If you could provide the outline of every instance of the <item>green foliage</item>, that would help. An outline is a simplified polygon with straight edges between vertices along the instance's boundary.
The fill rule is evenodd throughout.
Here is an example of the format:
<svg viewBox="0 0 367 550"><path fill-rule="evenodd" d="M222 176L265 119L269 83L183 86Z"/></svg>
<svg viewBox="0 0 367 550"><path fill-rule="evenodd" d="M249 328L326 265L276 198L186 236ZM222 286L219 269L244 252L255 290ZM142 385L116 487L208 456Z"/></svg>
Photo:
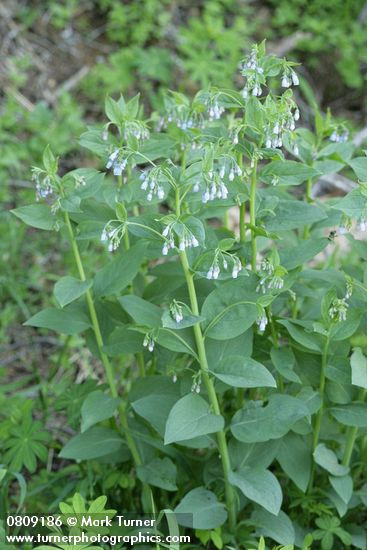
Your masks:
<svg viewBox="0 0 367 550"><path fill-rule="evenodd" d="M62 253L69 243L74 263L71 274L53 278L53 305L31 304L26 326L67 335L65 347L49 377L32 379L32 392L39 392L44 422L60 416L67 429L55 428L52 437L24 404L0 402L5 444L1 456L8 478L25 468L39 477L30 481L30 494L48 493L39 506L54 511L59 504L62 514L87 512L86 495L98 496L88 508L105 512L106 492L113 507L139 513L156 510L175 511L179 525L204 545L233 548L265 547L265 538L286 548L309 548L316 541L324 549L352 545L360 549L363 533L366 416L365 265L364 242L351 238L357 223L362 230L366 223L365 158L348 142L345 127L316 113L315 131L296 127L300 113L290 85L298 85L295 63L266 54L264 42L253 46L241 65L242 92L227 87L225 72L215 88L206 85L221 69L214 61L192 78L206 87L191 98L179 92L166 92L161 109L144 114L139 95L105 100L105 124L86 129L79 142L93 159L93 166L67 171L62 156L63 146L46 147L32 173L38 202L13 209L14 216L32 228L58 233ZM224 30L224 10L216 5L203 9L207 35L224 47L214 55L224 62L232 78L231 54L242 26ZM312 187L321 175L336 171L355 175L356 187L346 197L322 201L313 198ZM151 2L149 12L128 35L141 44L156 37L158 25L166 23L168 4ZM117 41L115 21L136 21L136 6L101 1L101 9L112 9L107 30ZM86 355L64 368L63 355L76 340ZM228 211L238 213L239 231L228 221ZM186 30L186 37L202 28L192 20ZM43 464L54 460L55 470L37 468L37 460ZM73 385L77 369L82 382ZM9 507L8 489L1 494Z"/></svg>

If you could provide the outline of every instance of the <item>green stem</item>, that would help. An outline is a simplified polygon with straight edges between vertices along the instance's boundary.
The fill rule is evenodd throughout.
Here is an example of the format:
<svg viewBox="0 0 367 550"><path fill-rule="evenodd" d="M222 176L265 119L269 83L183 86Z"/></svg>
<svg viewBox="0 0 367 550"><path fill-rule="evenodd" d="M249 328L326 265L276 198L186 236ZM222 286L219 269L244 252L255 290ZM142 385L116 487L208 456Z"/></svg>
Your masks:
<svg viewBox="0 0 367 550"><path fill-rule="evenodd" d="M180 203L180 192L178 186L175 190L175 206L176 216L179 217L181 212Z"/></svg>
<svg viewBox="0 0 367 550"><path fill-rule="evenodd" d="M112 366L107 356L103 351L103 340L91 290L89 288L86 292L86 299L93 328L100 357L105 370L112 397L118 397L118 391ZM119 412L120 422L125 434L127 443L134 461L137 466L142 464L136 445L130 433L126 416L125 405L120 405ZM86 277L79 250L68 213L65 211L64 216L66 225L68 232L71 245L78 271L81 280L85 281Z"/></svg>
<svg viewBox="0 0 367 550"><path fill-rule="evenodd" d="M239 225L240 239L240 243L244 243L246 239L245 231L246 233L245 222L246 206L245 202L244 202L240 204L239 209ZM237 162L242 171L243 169L243 159L242 154L239 153L237 156ZM243 184L245 188L245 184L243 183Z"/></svg>
<svg viewBox="0 0 367 550"><path fill-rule="evenodd" d="M342 462L343 465L349 467L350 462L353 450L357 435L358 431L358 427L353 426L348 428L347 433L347 439L343 457ZM367 393L367 389L362 389L359 394L358 401L364 401L366 397Z"/></svg>
<svg viewBox="0 0 367 550"><path fill-rule="evenodd" d="M230 461L225 432L222 430L216 433L218 443L224 476L226 501L229 519L229 526L231 531L234 531L236 523L236 517L235 494L232 486L229 481L229 475L231 470ZM220 407L213 383L209 373L209 368L205 348L204 340L200 324L196 323L193 327L200 365L204 382L207 390L210 403L214 414L221 415ZM191 273L186 253L185 251L180 251L179 254L187 285L189 294L191 307L193 315L199 316L199 311L195 286L193 279L193 274Z"/></svg>
<svg viewBox="0 0 367 550"><path fill-rule="evenodd" d="M230 221L229 212L227 209L224 215L224 221L223 219L224 224L224 227L228 230L230 230Z"/></svg>
<svg viewBox="0 0 367 550"><path fill-rule="evenodd" d="M127 229L126 229L123 237L124 241L125 250L129 250L130 246L129 235ZM118 189L120 190L123 184L123 180L122 175L118 175L120 176L117 176L118 182Z"/></svg>
<svg viewBox="0 0 367 550"><path fill-rule="evenodd" d="M139 372L141 377L145 377L146 375L145 367L144 356L142 352L140 352L136 354L136 357L139 368Z"/></svg>
<svg viewBox="0 0 367 550"><path fill-rule="evenodd" d="M246 204L242 203L239 208L239 221L240 241L242 243L244 243L246 239L245 233L246 231L245 226L245 222Z"/></svg>
<svg viewBox="0 0 367 550"><path fill-rule="evenodd" d="M252 270L256 271L257 250L255 229L256 223L256 194L257 172L257 159L254 159L254 164L251 177L250 198L250 223L253 228L252 230L251 239L252 256L251 260Z"/></svg>
<svg viewBox="0 0 367 550"><path fill-rule="evenodd" d="M319 392L321 399L321 404L320 408L317 413L314 426L313 434L313 438L312 451L314 452L318 444L319 440L320 433L323 414L324 408L324 399L326 376L326 371L328 354L329 346L329 336L327 336L323 350L322 355L320 377L319 388ZM311 491L313 485L314 473L314 464L313 462L311 473L309 487L309 491Z"/></svg>
<svg viewBox="0 0 367 550"><path fill-rule="evenodd" d="M311 203L313 202L312 195L312 190L313 182L311 178L307 180L306 187L306 199L307 203ZM304 228L303 234L303 238L305 239L309 237L310 233L310 225L306 225Z"/></svg>

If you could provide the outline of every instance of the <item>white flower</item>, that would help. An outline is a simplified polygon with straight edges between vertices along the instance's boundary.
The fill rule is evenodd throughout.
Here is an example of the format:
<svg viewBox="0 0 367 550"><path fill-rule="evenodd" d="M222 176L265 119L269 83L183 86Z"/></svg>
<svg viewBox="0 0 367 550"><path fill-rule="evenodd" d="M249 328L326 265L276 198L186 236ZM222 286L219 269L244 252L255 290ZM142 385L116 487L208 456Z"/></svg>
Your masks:
<svg viewBox="0 0 367 550"><path fill-rule="evenodd" d="M282 78L281 85L282 87L286 88L290 87L291 83L291 82L287 75L284 74Z"/></svg>
<svg viewBox="0 0 367 550"><path fill-rule="evenodd" d="M295 71L292 71L291 76L292 81L294 86L300 85L299 84L299 80L298 76Z"/></svg>
<svg viewBox="0 0 367 550"><path fill-rule="evenodd" d="M256 322L259 328L260 333L261 332L264 332L267 325L268 324L268 320L266 315L265 312L259 316Z"/></svg>
<svg viewBox="0 0 367 550"><path fill-rule="evenodd" d="M366 227L367 227L366 223L366 219L362 217L361 217L358 222L358 229L363 232L366 231Z"/></svg>

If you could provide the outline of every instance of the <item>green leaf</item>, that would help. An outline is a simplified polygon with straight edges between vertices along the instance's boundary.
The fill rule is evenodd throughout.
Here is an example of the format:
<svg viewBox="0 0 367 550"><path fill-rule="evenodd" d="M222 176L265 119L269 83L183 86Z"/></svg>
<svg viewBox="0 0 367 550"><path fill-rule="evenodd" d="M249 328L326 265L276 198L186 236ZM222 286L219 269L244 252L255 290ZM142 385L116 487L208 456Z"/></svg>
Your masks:
<svg viewBox="0 0 367 550"><path fill-rule="evenodd" d="M122 222L126 222L127 218L127 211L123 203L117 202L115 207L116 211L116 215L118 220Z"/></svg>
<svg viewBox="0 0 367 550"><path fill-rule="evenodd" d="M271 440L261 443L244 443L232 438L229 440L229 452L231 461L231 465L234 471L239 470L245 466L264 469L268 468L272 463L275 458L279 445L279 440Z"/></svg>
<svg viewBox="0 0 367 550"><path fill-rule="evenodd" d="M249 357L245 357L238 355L230 355L221 360L218 364L214 365L211 370L214 376L228 385L241 388L266 387L276 387L276 381L268 370L261 364Z"/></svg>
<svg viewBox="0 0 367 550"><path fill-rule="evenodd" d="M111 397L99 390L97 390L89 394L84 401L81 410L81 431L84 432L95 424L101 421L112 417L114 414L119 402L119 399Z"/></svg>
<svg viewBox="0 0 367 550"><path fill-rule="evenodd" d="M73 277L69 276L65 276L60 279L55 285L54 290L54 295L60 306L63 307L68 304L77 299L85 293L92 285L92 281L82 281Z"/></svg>
<svg viewBox="0 0 367 550"><path fill-rule="evenodd" d="M367 406L363 403L354 403L348 405L331 408L330 407L329 411L336 420L341 423L348 426L352 426L364 428L367 427Z"/></svg>
<svg viewBox="0 0 367 550"><path fill-rule="evenodd" d="M77 334L91 327L91 324L88 318L83 311L79 311L75 309L64 309L46 308L33 316L24 323L27 326L32 326L40 328L45 328L69 335Z"/></svg>
<svg viewBox="0 0 367 550"><path fill-rule="evenodd" d="M210 370L212 369L228 355L240 355L248 357L252 356L253 346L253 330L249 329L235 338L231 338L225 341L210 339L212 338L205 338L205 343L207 358Z"/></svg>
<svg viewBox="0 0 367 550"><path fill-rule="evenodd" d="M258 315L258 311L255 303L259 297L254 290L246 288L247 278L245 283L243 279L239 279L224 284L209 294L203 305L201 314L205 317L206 321L205 336L219 340L224 340L234 338L247 330L256 320Z"/></svg>
<svg viewBox="0 0 367 550"><path fill-rule="evenodd" d="M329 476L329 480L332 486L336 492L346 505L348 504L353 494L353 478L349 475L337 477Z"/></svg>
<svg viewBox="0 0 367 550"><path fill-rule="evenodd" d="M283 231L297 228L302 226L311 224L326 218L324 211L320 207L303 202L294 200L280 200L276 207L274 216L269 216L264 219L265 228L269 231Z"/></svg>
<svg viewBox="0 0 367 550"><path fill-rule="evenodd" d="M304 241L299 241L296 247L285 248L279 251L280 261L282 266L289 270L293 269L311 260L331 243L327 238L319 238L317 239L308 239Z"/></svg>
<svg viewBox="0 0 367 550"><path fill-rule="evenodd" d="M118 294L130 284L137 274L144 260L147 244L144 242L139 242L104 266L101 270L97 272L94 282L94 292L96 297L107 296Z"/></svg>
<svg viewBox="0 0 367 550"><path fill-rule="evenodd" d="M362 388L367 389L367 360L362 351L361 348L355 348L350 358L352 377L352 385L354 385Z"/></svg>
<svg viewBox="0 0 367 550"><path fill-rule="evenodd" d="M348 473L349 469L348 467L339 464L337 457L333 451L325 446L325 444L318 444L313 454L315 462L327 471L334 476L344 476Z"/></svg>
<svg viewBox="0 0 367 550"><path fill-rule="evenodd" d="M286 379L292 382L301 383L299 376L294 372L294 369L296 362L294 354L292 348L283 346L279 348L272 347L270 353L272 362L277 371Z"/></svg>
<svg viewBox="0 0 367 550"><path fill-rule="evenodd" d="M301 324L294 321L286 320L277 320L278 323L286 327L286 328L293 339L307 349L320 352L322 347L321 343L321 339L318 335L308 332Z"/></svg>
<svg viewBox="0 0 367 550"><path fill-rule="evenodd" d="M213 529L221 526L227 520L227 513L224 504L218 502L216 495L202 487L198 487L186 494L174 511L178 515L177 519L179 524L184 526L202 530Z"/></svg>
<svg viewBox="0 0 367 550"><path fill-rule="evenodd" d="M50 174L55 174L57 171L57 161L51 150L49 145L47 145L43 153L43 164L46 171Z"/></svg>
<svg viewBox="0 0 367 550"><path fill-rule="evenodd" d="M177 471L175 464L168 458L166 457L162 459L156 458L149 463L137 467L137 477L144 483L170 491L177 491L176 479Z"/></svg>
<svg viewBox="0 0 367 550"><path fill-rule="evenodd" d="M355 173L358 179L363 182L367 182L367 157L357 157L349 161L349 164Z"/></svg>
<svg viewBox="0 0 367 550"><path fill-rule="evenodd" d="M4 462L9 465L9 470L17 473L22 469L23 465L32 473L36 472L37 464L37 458L46 463L48 452L45 443L49 442L50 436L43 428L42 423L34 420L29 412L25 417L22 418L21 423L10 428L9 435L3 444L6 451L3 456ZM21 491L25 492L22 486L23 480L20 476L14 474L18 481L21 487Z"/></svg>
<svg viewBox="0 0 367 550"><path fill-rule="evenodd" d="M75 436L64 446L59 455L61 458L77 460L88 460L100 458L122 450L124 446L124 441L116 431L109 429L95 426L84 432Z"/></svg>
<svg viewBox="0 0 367 550"><path fill-rule="evenodd" d="M276 515L279 513L282 502L282 490L275 476L269 470L250 467L244 467L240 470L235 472L230 472L229 477L229 482L238 487L247 498L259 504L269 512Z"/></svg>
<svg viewBox="0 0 367 550"><path fill-rule="evenodd" d="M334 203L332 207L343 212L347 216L352 218L357 219L364 215L367 203L367 199L365 195L361 193L361 188L359 187L354 189L342 198L338 200Z"/></svg>
<svg viewBox="0 0 367 550"><path fill-rule="evenodd" d="M113 332L110 337L107 343L103 348L103 350L108 356L113 357L117 357L123 354L137 353L143 350L143 344L144 336L141 334L133 330L129 330L128 328L124 327L117 327Z"/></svg>
<svg viewBox="0 0 367 550"><path fill-rule="evenodd" d="M308 179L316 177L320 175L318 171L311 167L299 162L288 160L276 160L264 166L266 167L260 172L260 179L266 183L271 184L274 177L279 178L278 184L283 185L299 185Z"/></svg>
<svg viewBox="0 0 367 550"><path fill-rule="evenodd" d="M156 328L161 326L162 309L157 306L137 296L131 295L127 295L118 299L124 309L133 319L137 324L146 326L152 328Z"/></svg>
<svg viewBox="0 0 367 550"><path fill-rule="evenodd" d="M56 217L52 214L49 206L42 204L34 204L30 205L24 206L14 209L10 212L20 219L26 224L32 227L44 230L50 230L54 229L56 221Z"/></svg>
<svg viewBox="0 0 367 550"><path fill-rule="evenodd" d="M162 315L162 323L163 327L172 329L176 330L180 330L189 327L194 326L195 324L203 322L205 319L201 316L195 316L188 312L186 308L183 308L183 313L184 317L178 324L172 317L172 316L168 310L165 310Z"/></svg>
<svg viewBox="0 0 367 550"><path fill-rule="evenodd" d="M171 137L164 133L158 134L153 134L149 139L144 141L139 150L145 157L152 161L153 161L159 158L168 158L171 154L174 147L174 142ZM146 159L144 159L141 155L137 155L135 159L134 159L137 164L142 164L146 163Z"/></svg>
<svg viewBox="0 0 367 550"><path fill-rule="evenodd" d="M309 416L309 412L307 406L300 400L289 395L273 394L270 395L268 405L262 406L258 403L252 402L243 409L237 412L232 419L231 430L233 434L238 440L249 443L266 441L270 439L276 439L284 436L299 419Z"/></svg>
<svg viewBox="0 0 367 550"><path fill-rule="evenodd" d="M179 400L173 407L170 412L167 420L164 440L166 445L171 443L183 441L222 430L224 426L224 420L222 416L210 413L210 408L208 404L203 398L198 395L190 393Z"/></svg>
<svg viewBox="0 0 367 550"><path fill-rule="evenodd" d="M311 472L311 447L304 438L290 431L281 441L276 458L283 470L296 485L304 492L307 490Z"/></svg>
<svg viewBox="0 0 367 550"><path fill-rule="evenodd" d="M110 97L107 96L105 102L105 112L109 120L116 125L119 126L123 123L124 113L118 102L117 102Z"/></svg>
<svg viewBox="0 0 367 550"><path fill-rule="evenodd" d="M335 341L339 341L344 340L351 337L357 330L360 324L361 320L362 312L356 308L348 309L346 316L346 320L340 321L332 326L330 333L330 338Z"/></svg>
<svg viewBox="0 0 367 550"><path fill-rule="evenodd" d="M156 342L162 346L172 351L183 353L188 353L196 357L197 357L195 350L195 343L194 338L192 332L188 329L184 329L179 331L179 332L164 328L159 330L156 338Z"/></svg>
<svg viewBox="0 0 367 550"><path fill-rule="evenodd" d="M282 511L276 516L264 510L256 510L251 516L251 523L256 526L259 533L274 540L280 544L287 545L293 545L295 542L295 531L291 521L287 515Z"/></svg>
<svg viewBox="0 0 367 550"><path fill-rule="evenodd" d="M133 410L148 422L163 438L165 430L168 416L172 408L180 397L180 389L178 384L173 383L172 378L160 376L149 376L135 381L130 392L129 396Z"/></svg>

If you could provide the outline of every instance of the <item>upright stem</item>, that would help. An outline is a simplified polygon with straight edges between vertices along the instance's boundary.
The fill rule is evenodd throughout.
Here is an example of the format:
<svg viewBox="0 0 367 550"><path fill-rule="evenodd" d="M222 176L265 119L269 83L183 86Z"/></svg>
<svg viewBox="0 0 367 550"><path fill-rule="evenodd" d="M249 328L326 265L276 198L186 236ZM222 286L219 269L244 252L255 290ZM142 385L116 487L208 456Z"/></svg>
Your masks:
<svg viewBox="0 0 367 550"><path fill-rule="evenodd" d="M312 178L311 178L307 180L306 187L306 199L307 203L311 203L313 202L312 195L312 189L313 183ZM311 226L307 225L304 227L303 236L304 240L305 239L309 237L310 231L310 227Z"/></svg>
<svg viewBox="0 0 367 550"><path fill-rule="evenodd" d="M229 474L231 469L228 448L225 434L223 430L216 433L218 443L224 476L226 501L229 519L229 526L231 531L235 529L236 521L235 493L232 486L229 481ZM196 323L193 327L202 375L208 394L209 400L214 413L219 416L221 413L220 408L213 382L209 374L209 368L205 348L204 340L200 324ZM192 274L189 265L186 253L185 251L180 251L179 254L187 285L189 294L191 307L193 315L199 316L199 311L196 292Z"/></svg>
<svg viewBox="0 0 367 550"><path fill-rule="evenodd" d="M318 411L316 416L313 434L313 440L312 451L314 452L318 444L319 440L322 419L323 415L324 407L324 398L326 375L326 371L328 354L329 344L329 336L327 336L323 350L322 355L320 377L319 388L319 392L321 399L321 405ZM311 490L313 485L314 471L314 464L312 464L311 475L310 477L309 490Z"/></svg>
<svg viewBox="0 0 367 550"><path fill-rule="evenodd" d="M349 467L350 461L352 454L357 435L358 431L358 427L349 427L347 431L347 439L343 457L342 464ZM362 389L359 394L359 400L364 401L366 397L367 393L367 389Z"/></svg>
<svg viewBox="0 0 367 550"><path fill-rule="evenodd" d="M240 243L244 243L246 239L245 231L246 233L245 223L246 203L244 202L240 204L239 209L239 225L240 239ZM240 168L243 169L243 159L242 154L238 154L237 158L237 162Z"/></svg>
<svg viewBox="0 0 367 550"><path fill-rule="evenodd" d="M256 194L257 172L257 159L254 159L254 164L251 177L250 198L250 223L253 228L252 231L251 240L252 256L251 260L252 270L255 271L256 269L257 250L256 241L256 235L255 231L256 221Z"/></svg>
<svg viewBox="0 0 367 550"><path fill-rule="evenodd" d="M128 233L127 229L126 229L123 237L125 250L129 250L130 246L129 234ZM122 175L118 176L117 175L118 183L118 189L122 189L121 188L123 184L123 180Z"/></svg>
<svg viewBox="0 0 367 550"><path fill-rule="evenodd" d="M89 288L86 292L86 298L90 316L100 357L105 370L112 397L118 397L118 392L113 369L107 356L103 351L103 340L91 290ZM137 466L142 464L138 450L130 432L126 416L125 405L121 404L119 407L119 414L121 425L123 428L128 446L134 461ZM86 277L79 250L68 213L64 211L64 217L69 236L70 242L81 281L85 281Z"/></svg>
<svg viewBox="0 0 367 550"><path fill-rule="evenodd" d="M245 222L246 204L242 203L239 208L239 223L240 239L240 243L244 243L246 239L245 232Z"/></svg>

